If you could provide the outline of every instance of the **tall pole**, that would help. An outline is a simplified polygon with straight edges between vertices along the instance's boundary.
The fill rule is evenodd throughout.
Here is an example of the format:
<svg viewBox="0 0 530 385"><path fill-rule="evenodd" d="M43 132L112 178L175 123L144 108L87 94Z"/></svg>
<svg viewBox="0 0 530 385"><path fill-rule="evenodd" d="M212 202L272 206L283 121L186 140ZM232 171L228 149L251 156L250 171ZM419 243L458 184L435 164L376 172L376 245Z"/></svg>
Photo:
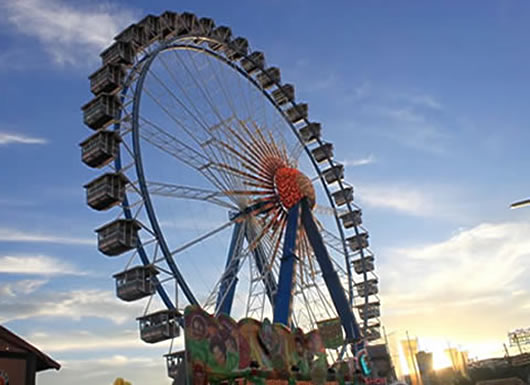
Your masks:
<svg viewBox="0 0 530 385"><path fill-rule="evenodd" d="M530 205L530 198L526 199L512 203L510 206L511 209L514 209Z"/></svg>
<svg viewBox="0 0 530 385"><path fill-rule="evenodd" d="M418 385L421 385L421 381L419 375L418 376L418 371L416 367L416 359L415 355L412 350L409 334L407 329L406 333L409 350L409 353L411 358L412 368L414 372L416 379Z"/></svg>
<svg viewBox="0 0 530 385"><path fill-rule="evenodd" d="M509 352L505 343L503 343L503 345L505 352L507 358L508 358L510 357Z"/></svg>

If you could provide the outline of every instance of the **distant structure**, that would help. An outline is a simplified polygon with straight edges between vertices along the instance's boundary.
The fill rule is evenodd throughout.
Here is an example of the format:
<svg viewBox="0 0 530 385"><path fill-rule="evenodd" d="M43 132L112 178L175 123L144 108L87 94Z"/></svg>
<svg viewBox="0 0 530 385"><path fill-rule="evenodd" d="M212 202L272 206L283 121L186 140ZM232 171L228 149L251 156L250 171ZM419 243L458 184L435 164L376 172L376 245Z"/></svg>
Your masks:
<svg viewBox="0 0 530 385"><path fill-rule="evenodd" d="M60 370L60 364L55 361L32 345L16 335L4 327L0 325L0 384L21 385L36 385L35 373L50 369Z"/></svg>
<svg viewBox="0 0 530 385"><path fill-rule="evenodd" d="M477 385L527 385L524 381L516 377L512 377L508 378L497 379L489 380L479 381L475 384Z"/></svg>
<svg viewBox="0 0 530 385"><path fill-rule="evenodd" d="M514 330L508 333L509 342L511 347L517 346L520 354L525 353L525 346L530 345L530 327L526 328L522 328Z"/></svg>
<svg viewBox="0 0 530 385"><path fill-rule="evenodd" d="M423 351L419 351L416 355L416 359L418 366L419 372L424 385L431 385L430 377L431 377L434 371L433 358L433 353Z"/></svg>
<svg viewBox="0 0 530 385"><path fill-rule="evenodd" d="M530 384L530 353L524 353L514 356L506 356L502 358L492 358L483 360L475 361L469 364L469 369L468 374L472 381L478 384L487 385L503 385ZM512 382L508 381L516 378L521 381ZM496 380L500 382L487 382L491 380Z"/></svg>
<svg viewBox="0 0 530 385"><path fill-rule="evenodd" d="M389 383L396 379L396 376L392 361L392 359L388 349L387 344L379 344L375 345L367 346L368 354L370 358L372 364L372 368L375 372L376 377L385 378L387 379L387 383Z"/></svg>
<svg viewBox="0 0 530 385"><path fill-rule="evenodd" d="M460 351L459 349L453 347L449 347L444 351L446 355L450 360L453 370L463 375L465 375L467 371L468 363L468 352L464 351Z"/></svg>
<svg viewBox="0 0 530 385"><path fill-rule="evenodd" d="M401 341L401 346L407 363L409 375L410 377L411 385L423 385L421 377L418 369L418 365L416 361L416 355L418 352L418 340L409 338L407 332L407 339Z"/></svg>

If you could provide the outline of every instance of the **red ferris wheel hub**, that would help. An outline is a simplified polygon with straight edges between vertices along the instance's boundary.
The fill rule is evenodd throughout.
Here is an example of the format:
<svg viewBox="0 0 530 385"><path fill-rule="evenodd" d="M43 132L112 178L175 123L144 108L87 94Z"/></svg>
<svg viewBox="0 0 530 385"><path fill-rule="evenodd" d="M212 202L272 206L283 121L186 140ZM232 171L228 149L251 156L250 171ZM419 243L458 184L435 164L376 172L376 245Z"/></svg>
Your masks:
<svg viewBox="0 0 530 385"><path fill-rule="evenodd" d="M289 209L306 197L308 198L308 202L311 208L313 208L315 204L315 191L311 180L305 175L297 169L288 167L281 167L276 172L274 176L274 184L279 197L282 204L285 208Z"/></svg>

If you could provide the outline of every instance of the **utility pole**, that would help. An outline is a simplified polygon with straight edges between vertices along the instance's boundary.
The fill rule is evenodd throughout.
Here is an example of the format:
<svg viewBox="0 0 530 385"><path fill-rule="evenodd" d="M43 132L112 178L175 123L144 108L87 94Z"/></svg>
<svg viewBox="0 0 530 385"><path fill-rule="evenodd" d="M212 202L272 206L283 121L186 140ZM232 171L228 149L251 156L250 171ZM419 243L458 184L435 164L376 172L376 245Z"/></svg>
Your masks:
<svg viewBox="0 0 530 385"><path fill-rule="evenodd" d="M416 359L415 355L412 351L412 349L409 334L407 329L406 333L409 350L410 355L412 362L412 368L414 372L416 379L418 385L421 385L422 383L418 373L419 371L416 366Z"/></svg>
<svg viewBox="0 0 530 385"><path fill-rule="evenodd" d="M503 343L503 345L505 352L507 358L508 358L510 357L509 352L505 343Z"/></svg>

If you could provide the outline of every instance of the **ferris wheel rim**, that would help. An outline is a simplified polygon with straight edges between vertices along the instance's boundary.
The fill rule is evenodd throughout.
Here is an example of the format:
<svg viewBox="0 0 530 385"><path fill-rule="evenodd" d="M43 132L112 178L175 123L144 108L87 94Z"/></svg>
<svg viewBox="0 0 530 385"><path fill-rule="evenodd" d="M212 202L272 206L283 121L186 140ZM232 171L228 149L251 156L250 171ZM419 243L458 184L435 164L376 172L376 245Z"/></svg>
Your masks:
<svg viewBox="0 0 530 385"><path fill-rule="evenodd" d="M162 244L161 250L167 262L175 276L181 275L175 264L159 225L155 210L152 204L144 175L139 140L139 113L140 96L143 90L143 82L151 65L158 55L166 51L180 49L196 51L207 54L227 65L234 70L257 89L268 101L275 108L303 148L314 169L317 173L328 200L334 211L333 215L342 241L344 253L347 260L345 265L347 270L349 284L353 281L350 265L348 261L349 252L341 224L337 213L336 206L328 186L324 180L324 176L306 143L302 139L296 128L270 94L260 87L256 80L229 59L205 47L189 44L176 43L177 40L188 40L199 36L182 36L167 44L160 46L140 60L138 64L142 64L137 85L134 92L132 129L134 149L136 155L135 159L138 181L151 225L157 234L158 242ZM350 303L353 307L353 292L350 292ZM344 187L339 178L339 188L344 191ZM298 105L295 101L289 101L294 108ZM329 159L330 167L336 163ZM209 38L202 38L208 41L216 40ZM243 54L244 57L250 60L249 55ZM303 120L308 124L309 120L305 117ZM319 144L324 143L317 137ZM278 83L274 81L275 85L279 87ZM191 298L194 297L190 290Z"/></svg>

